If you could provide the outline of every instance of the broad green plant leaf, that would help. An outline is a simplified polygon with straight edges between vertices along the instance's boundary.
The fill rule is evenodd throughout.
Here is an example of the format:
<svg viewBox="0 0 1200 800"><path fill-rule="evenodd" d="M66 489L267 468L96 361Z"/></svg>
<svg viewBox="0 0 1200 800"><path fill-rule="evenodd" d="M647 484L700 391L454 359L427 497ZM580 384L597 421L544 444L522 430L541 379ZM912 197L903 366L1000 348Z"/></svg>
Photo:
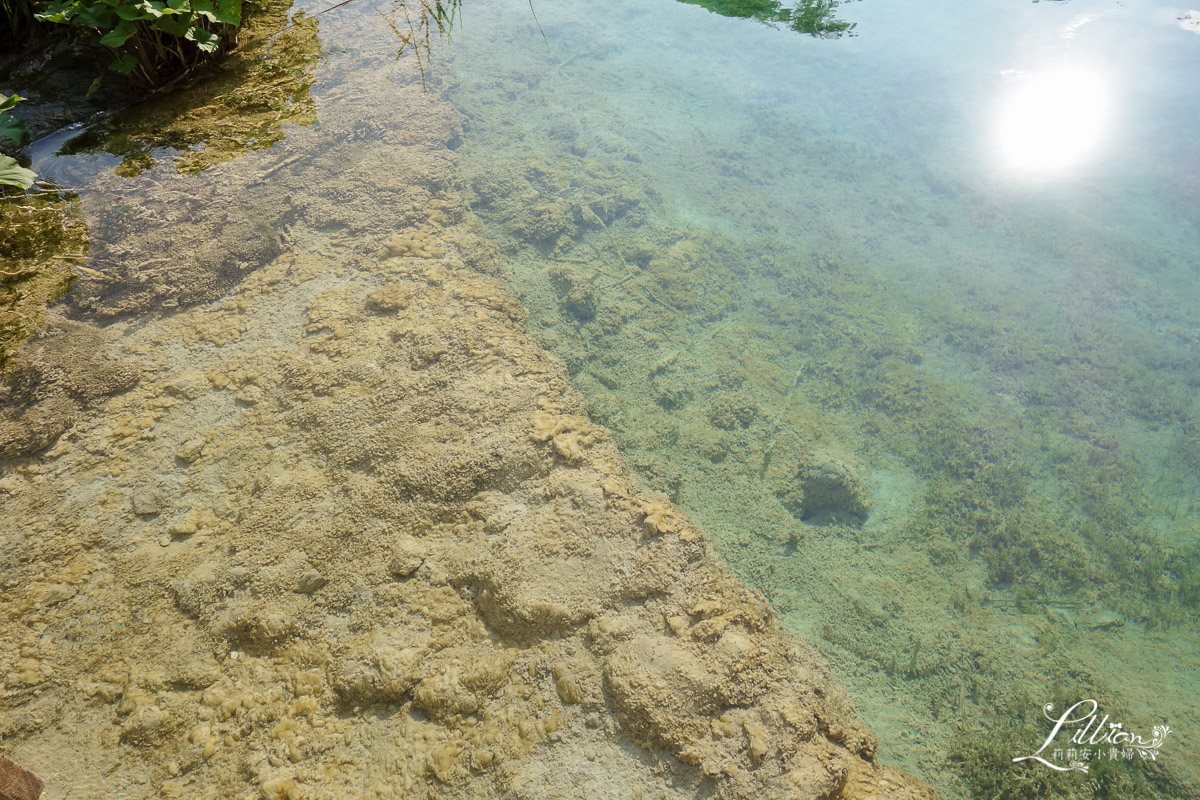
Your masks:
<svg viewBox="0 0 1200 800"><path fill-rule="evenodd" d="M98 40L101 45L114 48L118 48L124 44L129 38L133 36L136 30L135 24L131 21L122 19L115 28L107 33Z"/></svg>
<svg viewBox="0 0 1200 800"><path fill-rule="evenodd" d="M192 0L192 8L194 12L212 22L234 25L239 25L241 21L241 0L223 0L218 9L213 0Z"/></svg>
<svg viewBox="0 0 1200 800"><path fill-rule="evenodd" d="M7 115L0 115L0 136L8 139L19 145L24 145L29 141L30 137L29 133L21 119Z"/></svg>
<svg viewBox="0 0 1200 800"><path fill-rule="evenodd" d="M242 24L242 0L219 0L218 21L223 23L237 26Z"/></svg>
<svg viewBox="0 0 1200 800"><path fill-rule="evenodd" d="M116 26L118 18L114 9L107 6L99 5L95 6L79 6L77 13L71 16L70 21L74 24L96 29L109 30Z"/></svg>
<svg viewBox="0 0 1200 800"><path fill-rule="evenodd" d="M215 6L212 0L193 0L192 5L192 10L197 16L205 18L212 22L216 22L217 18Z"/></svg>
<svg viewBox="0 0 1200 800"><path fill-rule="evenodd" d="M164 4L160 2L148 2L144 1L128 5L117 6L116 12L121 19L130 20L148 20L157 18L163 15Z"/></svg>
<svg viewBox="0 0 1200 800"><path fill-rule="evenodd" d="M156 28L176 37L180 37L185 35L191 26L192 19L190 15L184 16L177 15L175 16L164 16L154 21L152 25Z"/></svg>
<svg viewBox="0 0 1200 800"><path fill-rule="evenodd" d="M8 156L0 155L0 185L14 186L23 189L27 189L31 187L36 179L36 174L30 170L21 167L16 160Z"/></svg>
<svg viewBox="0 0 1200 800"><path fill-rule="evenodd" d="M119 55L109 64L108 69L117 73L127 75L138 65L137 57L133 54L129 53L124 53Z"/></svg>
<svg viewBox="0 0 1200 800"><path fill-rule="evenodd" d="M198 48L202 51L210 53L216 52L220 43L220 39L218 35L197 26L192 26L185 35L187 39L195 42Z"/></svg>
<svg viewBox="0 0 1200 800"><path fill-rule="evenodd" d="M16 94L9 96L0 94L0 137L7 138L19 145L23 145L29 141L30 135L24 123L20 118L3 113L13 108L22 98Z"/></svg>

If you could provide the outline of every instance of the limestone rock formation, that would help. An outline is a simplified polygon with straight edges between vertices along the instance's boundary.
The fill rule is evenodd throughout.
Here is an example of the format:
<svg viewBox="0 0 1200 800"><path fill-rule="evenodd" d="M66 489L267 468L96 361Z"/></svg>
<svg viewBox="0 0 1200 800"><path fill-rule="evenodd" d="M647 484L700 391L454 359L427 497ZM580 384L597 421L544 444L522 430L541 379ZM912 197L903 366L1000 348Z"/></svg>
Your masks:
<svg viewBox="0 0 1200 800"><path fill-rule="evenodd" d="M309 154L272 178L306 203L282 253L243 275L222 298L118 328L138 368L100 361L55 378L66 403L85 395L96 403L70 412L71 432L43 451L7 448L0 466L0 739L15 758L45 777L52 795L313 800L341 798L930 798L924 786L875 763L876 742L816 651L784 630L764 600L717 564L702 533L673 505L639 490L606 430L592 423L563 366L525 330L525 312L506 287L502 265L452 185L457 114L433 93L387 85L361 113L404 135L354 138L356 107L288 140ZM545 215L556 226L615 212L597 201ZM259 169L274 155L254 154L224 167ZM347 145L326 154L320 136Z"/></svg>

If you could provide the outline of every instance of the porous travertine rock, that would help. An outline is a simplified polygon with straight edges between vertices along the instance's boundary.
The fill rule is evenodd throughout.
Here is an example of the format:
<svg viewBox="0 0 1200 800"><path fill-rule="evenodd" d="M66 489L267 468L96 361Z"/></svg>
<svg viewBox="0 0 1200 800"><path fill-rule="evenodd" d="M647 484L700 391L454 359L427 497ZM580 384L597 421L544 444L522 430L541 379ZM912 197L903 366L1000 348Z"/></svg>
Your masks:
<svg viewBox="0 0 1200 800"><path fill-rule="evenodd" d="M159 494L152 488L147 486L141 486L134 489L131 495L131 507L134 514L141 516L153 515L159 513L161 506Z"/></svg>
<svg viewBox="0 0 1200 800"><path fill-rule="evenodd" d="M711 555L704 536L673 504L639 490L606 431L590 422L561 362L547 354L524 328L525 314L502 280L503 268L451 185L454 112L416 85L385 96L401 138L367 138L318 169L327 185L300 168L283 186L308 186L310 226L283 254L246 275L224 299L126 328L124 346L146 364L140 381L96 410L76 412L72 435L44 454L0 462L5 513L0 521L0 676L0 738L24 764L55 778L55 795L217 798L549 797L928 798L916 781L876 765L874 740L816 652L784 630L761 596L735 580ZM360 183L378 188L392 224L350 241L324 232L348 207L343 187ZM170 501L154 516L138 494L149 484ZM294 134L346 139L336 117L322 130ZM390 193L377 167L383 162L396 171Z"/></svg>
<svg viewBox="0 0 1200 800"><path fill-rule="evenodd" d="M21 456L47 449L78 420L82 413L107 397L127 390L137 382L140 370L102 331L90 325L67 320L51 312L45 329L23 344L10 372L0 378L0 457Z"/></svg>
<svg viewBox="0 0 1200 800"><path fill-rule="evenodd" d="M870 509L870 499L867 489L850 459L842 454L826 450L805 453L794 470L776 479L776 495L790 512L798 519L811 524L834 524L861 526Z"/></svg>

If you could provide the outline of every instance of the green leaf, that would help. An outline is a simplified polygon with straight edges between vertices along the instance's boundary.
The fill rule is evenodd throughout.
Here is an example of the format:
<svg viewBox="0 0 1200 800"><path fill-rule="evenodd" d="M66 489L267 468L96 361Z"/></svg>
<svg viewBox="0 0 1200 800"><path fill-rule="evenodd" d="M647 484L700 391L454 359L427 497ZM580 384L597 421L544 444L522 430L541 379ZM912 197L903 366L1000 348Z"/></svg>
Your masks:
<svg viewBox="0 0 1200 800"><path fill-rule="evenodd" d="M218 21L228 24L237 26L241 25L242 19L242 0L219 0L219 4Z"/></svg>
<svg viewBox="0 0 1200 800"><path fill-rule="evenodd" d="M217 21L215 8L213 0L192 0L192 10L198 15L204 17L213 22Z"/></svg>
<svg viewBox="0 0 1200 800"><path fill-rule="evenodd" d="M109 47L117 48L123 45L136 32L136 25L131 21L122 19L115 28L99 39L99 44Z"/></svg>
<svg viewBox="0 0 1200 800"><path fill-rule="evenodd" d="M217 51L220 43L220 37L213 33L197 26L192 26L184 36L189 40L194 41L199 49L204 52L213 53Z"/></svg>
<svg viewBox="0 0 1200 800"><path fill-rule="evenodd" d="M0 136L8 139L19 145L24 145L29 141L30 135L24 123L21 119L6 114L0 116Z"/></svg>
<svg viewBox="0 0 1200 800"><path fill-rule="evenodd" d="M162 15L147 6L150 4L140 3L133 5L121 5L116 8L117 15L123 20L127 20L131 21L155 18Z"/></svg>
<svg viewBox="0 0 1200 800"><path fill-rule="evenodd" d="M86 93L85 97L89 99L101 88L103 76L102 74L97 76L89 86Z"/></svg>
<svg viewBox="0 0 1200 800"><path fill-rule="evenodd" d="M192 9L198 14L213 22L235 25L240 25L241 19L241 0L221 0L219 8L215 6L214 0L192 0Z"/></svg>
<svg viewBox="0 0 1200 800"><path fill-rule="evenodd" d="M0 112L6 111L14 107L16 103L22 100L23 98L15 94L10 96L6 96L0 93Z"/></svg>
<svg viewBox="0 0 1200 800"><path fill-rule="evenodd" d="M117 23L116 11L108 6L97 5L95 6L80 6L78 12L71 20L73 23L87 27L108 30L112 29Z"/></svg>
<svg viewBox="0 0 1200 800"><path fill-rule="evenodd" d="M172 16L165 16L154 21L152 24L154 28L161 30L170 35L178 37L184 35L190 27L190 17Z"/></svg>
<svg viewBox="0 0 1200 800"><path fill-rule="evenodd" d="M109 65L108 69L117 73L127 75L137 66L138 62L137 58L134 54L128 53L118 55Z"/></svg>
<svg viewBox="0 0 1200 800"><path fill-rule="evenodd" d="M42 4L40 3L34 5L41 7L41 10L35 13L35 17L44 21L61 22L68 22L73 15L78 11L80 0L67 0L62 2Z"/></svg>
<svg viewBox="0 0 1200 800"><path fill-rule="evenodd" d="M0 185L7 185L27 189L31 187L36 179L36 174L30 170L21 167L17 161L11 157L0 155Z"/></svg>

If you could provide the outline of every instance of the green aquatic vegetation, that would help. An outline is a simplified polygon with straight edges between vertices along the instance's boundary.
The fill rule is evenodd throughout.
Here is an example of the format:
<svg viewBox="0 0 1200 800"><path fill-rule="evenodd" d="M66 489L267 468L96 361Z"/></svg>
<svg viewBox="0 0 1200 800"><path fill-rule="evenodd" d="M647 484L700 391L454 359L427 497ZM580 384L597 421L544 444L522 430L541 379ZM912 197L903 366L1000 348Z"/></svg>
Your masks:
<svg viewBox="0 0 1200 800"><path fill-rule="evenodd" d="M1030 298L1017 291L988 303L941 289L909 298L920 314L900 312L892 283L852 257L764 236L739 239L662 222L649 191L636 214L588 227L571 218L565 197L599 193L598 182L568 158L558 168L490 170L474 179L475 209L509 236L513 261L534 264L524 287L535 325L569 363L598 420L609 427L644 482L671 495L713 534L726 559L781 610L816 614L826 647L859 674L877 669L905 682L935 716L995 708L1011 718L1011 691L1042 691L1052 663L1083 662L1100 676L1072 675L1072 691L1121 690L1095 657L1116 630L1128 641L1193 621L1200 594L1200 553L1179 547L1193 513L1185 501L1163 509L1162 494L1183 498L1196 484L1195 412L1179 394L1189 373L1184 357L1167 358L1149 337L1127 336L1101 317L1070 322L1029 318ZM928 561L924 579L966 587L946 602L954 609L931 623L926 614L894 610L842 614L805 595L812 578L800 565L818 540L842 540L830 549L852 561L879 548ZM878 491L862 525L810 526L792 465L810 457L829 441L871 467L899 462L908 480ZM981 798L1013 767L1007 744L992 754L970 750L957 774ZM972 675L970 691L959 697L952 668L982 652L1001 653L1024 628L1038 656L1016 654L1006 666ZM891 562L840 569L844 581L888 579ZM965 621L961 637L933 645L927 626ZM1078 793L1075 798L1115 796L1135 778L1117 772L1098 785L1110 794ZM1158 486L1144 461L1169 451L1175 466ZM1146 421L1171 448L1145 448L1137 437L1140 421ZM1022 773L1044 797L1056 796L1035 774ZM735 501L746 512L743 521L720 508ZM536 207L560 209L551 227ZM614 180L637 187L637 177L624 172ZM893 517L872 516L891 499ZM931 599L917 589L913 604ZM1169 401L1151 396L1171 388Z"/></svg>
<svg viewBox="0 0 1200 800"><path fill-rule="evenodd" d="M1178 597L1181 604L1191 608L1200 608L1200 544L1194 544L1171 555L1168 561L1168 572L1175 585L1174 590Z"/></svg>
<svg viewBox="0 0 1200 800"><path fill-rule="evenodd" d="M234 46L243 15L242 0L138 0L132 3L121 0L52 0L39 8L35 18L43 22L68 26L74 38L106 51L111 58L108 69L128 77L137 84L151 88L160 86L197 67L212 56Z"/></svg>
<svg viewBox="0 0 1200 800"><path fill-rule="evenodd" d="M42 190L30 193L13 193L0 197L0 229L5 233L0 239L0 309L0 375L10 368L19 343L43 325L45 306L60 296L69 288L75 276L70 266L82 262L87 250L87 233L79 209L78 198L72 194Z"/></svg>
<svg viewBox="0 0 1200 800"><path fill-rule="evenodd" d="M126 176L136 175L153 165L166 147L177 151L174 160L179 173L196 173L248 151L269 148L282 139L284 123L307 125L316 121L315 107L309 92L319 51L317 20L299 11L287 22L288 0L276 0L260 7L243 29L241 46L208 72L175 91L165 92L118 113L67 142L60 153L104 152L123 157L116 173Z"/></svg>
<svg viewBox="0 0 1200 800"><path fill-rule="evenodd" d="M424 87L426 74L432 60L432 35L435 30L439 37L449 39L461 5L461 0L418 0L419 6L415 13L410 11L408 2L401 0L388 11L376 10L400 42L396 57L397 63L408 51L414 54Z"/></svg>
<svg viewBox="0 0 1200 800"><path fill-rule="evenodd" d="M0 138L5 138L19 146L28 143L29 133L21 119L8 113L22 98L17 95L8 96L0 94ZM20 166L15 158L0 153L0 186L9 186L21 189L29 189L36 179L36 173Z"/></svg>
<svg viewBox="0 0 1200 800"><path fill-rule="evenodd" d="M1090 764L1088 774L1056 772L1036 764L1012 764L1014 753L1024 753L1045 737L1045 731L1028 724L1014 725L997 724L991 727L961 731L954 736L950 761L963 780L974 800L1126 800L1130 798L1175 798L1187 796L1175 793L1182 787L1175 786L1158 770L1147 773L1145 764L1103 759Z"/></svg>

